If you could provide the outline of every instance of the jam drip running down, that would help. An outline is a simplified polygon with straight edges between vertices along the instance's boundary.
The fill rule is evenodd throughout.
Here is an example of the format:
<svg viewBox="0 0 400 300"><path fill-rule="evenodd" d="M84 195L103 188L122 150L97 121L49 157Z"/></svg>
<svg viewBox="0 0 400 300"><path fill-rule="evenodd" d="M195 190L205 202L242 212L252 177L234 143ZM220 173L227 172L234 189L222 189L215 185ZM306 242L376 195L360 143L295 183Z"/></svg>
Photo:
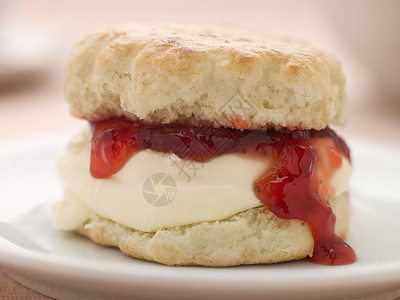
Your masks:
<svg viewBox="0 0 400 300"><path fill-rule="evenodd" d="M336 235L334 230L336 218L328 203L329 198L335 194L330 188L330 179L334 172L340 168L343 156L350 160L349 150L343 140L328 128L320 131L312 130L293 131L268 129L267 131L230 129L226 128L194 127L178 125L147 125L137 122L131 122L125 119L115 119L92 123L93 132L90 171L94 178L106 178L119 171L132 155L142 150L149 149L158 152L173 153L181 158L202 162L208 161L215 157L228 153L244 153L270 160L269 168L254 182L253 190L256 196L264 204L278 217L284 219L297 219L306 222L310 227L314 240L314 249L313 256L308 258L310 262L327 265L340 265L353 263L356 259L353 249ZM323 150L316 146L323 145ZM325 155L329 155L324 159L320 158Z"/></svg>

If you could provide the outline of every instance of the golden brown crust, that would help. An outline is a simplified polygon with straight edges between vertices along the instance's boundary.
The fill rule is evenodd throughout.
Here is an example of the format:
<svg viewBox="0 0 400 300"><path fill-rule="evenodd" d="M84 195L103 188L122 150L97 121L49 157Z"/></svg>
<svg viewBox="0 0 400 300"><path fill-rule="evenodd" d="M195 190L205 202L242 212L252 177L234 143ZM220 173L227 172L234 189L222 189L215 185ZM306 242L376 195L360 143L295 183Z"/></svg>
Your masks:
<svg viewBox="0 0 400 300"><path fill-rule="evenodd" d="M99 244L118 247L123 253L137 258L169 265L195 265L221 267L245 264L264 264L295 260L304 258L312 254L314 242L308 225L301 221L279 219L264 206L239 213L223 221L207 222L159 230L155 232L145 232L131 229L94 214L78 231ZM349 218L349 207L347 194L343 193L329 202L337 216L336 231L339 236L345 237L348 228Z"/></svg>
<svg viewBox="0 0 400 300"><path fill-rule="evenodd" d="M117 116L126 116L131 119L141 119L149 122L162 123L176 122L231 127L236 123L231 120L244 119L249 129L258 129L270 126L305 129L312 128L323 128L330 122L341 124L344 119L344 78L339 64L333 57L306 44L291 40L274 38L262 33L230 26L159 23L133 23L116 25L89 35L76 44L67 69L66 93L73 115L90 120L102 119Z"/></svg>

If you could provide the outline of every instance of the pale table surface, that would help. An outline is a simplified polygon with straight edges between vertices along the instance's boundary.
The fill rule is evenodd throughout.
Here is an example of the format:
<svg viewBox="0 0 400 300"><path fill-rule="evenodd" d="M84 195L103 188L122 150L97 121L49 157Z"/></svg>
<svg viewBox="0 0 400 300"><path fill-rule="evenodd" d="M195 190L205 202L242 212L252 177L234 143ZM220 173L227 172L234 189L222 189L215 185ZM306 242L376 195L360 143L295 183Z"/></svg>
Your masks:
<svg viewBox="0 0 400 300"><path fill-rule="evenodd" d="M48 297L31 290L17 283L11 279L6 275L0 271L0 299L6 300L13 299L31 299L35 300L52 299Z"/></svg>

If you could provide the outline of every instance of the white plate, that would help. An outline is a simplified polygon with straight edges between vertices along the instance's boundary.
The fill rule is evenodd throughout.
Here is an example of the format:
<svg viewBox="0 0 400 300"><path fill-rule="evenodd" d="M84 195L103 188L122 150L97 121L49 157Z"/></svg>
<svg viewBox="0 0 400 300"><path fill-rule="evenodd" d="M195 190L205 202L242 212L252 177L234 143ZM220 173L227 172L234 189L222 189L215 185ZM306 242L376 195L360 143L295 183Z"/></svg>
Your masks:
<svg viewBox="0 0 400 300"><path fill-rule="evenodd" d="M55 169L57 153L65 144L69 134L64 133L45 136L37 136L0 144L0 222L0 263L14 279L33 289L50 296L62 299L117 298L135 297L153 299L157 298L186 299L222 298L237 299L241 298L256 299L260 298L287 299L301 298L310 299L346 297L392 299L400 296L400 201L399 194L400 150L393 147L375 145L371 142L348 138L353 152L354 170L351 193L353 208L352 224L347 241L355 249L359 260L351 265L330 267L312 264L302 261L271 265L247 266L224 268L184 267L169 267L126 257L117 250L98 246L81 237L54 229L51 224L50 204L62 196L62 187L58 184Z"/></svg>

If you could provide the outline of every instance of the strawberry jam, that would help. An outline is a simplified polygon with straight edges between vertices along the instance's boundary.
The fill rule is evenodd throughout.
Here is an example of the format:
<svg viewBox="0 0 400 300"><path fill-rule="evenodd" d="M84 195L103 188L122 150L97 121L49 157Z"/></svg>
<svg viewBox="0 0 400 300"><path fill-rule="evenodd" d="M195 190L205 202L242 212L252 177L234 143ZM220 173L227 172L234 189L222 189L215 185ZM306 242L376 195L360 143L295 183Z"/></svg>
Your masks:
<svg viewBox="0 0 400 300"><path fill-rule="evenodd" d="M313 256L308 258L310 262L327 265L340 265L352 263L357 259L351 247L335 234L334 230L336 218L327 201L336 193L330 185L330 180L335 171L340 168L343 156L350 160L349 150L344 141L328 128L319 131L313 130L290 131L269 129L265 131L253 130L243 130L227 128L193 127L181 125L147 125L137 122L131 122L125 119L114 119L92 123L94 134L92 140L90 171L94 178L105 178L119 171L133 154L145 149L150 149L157 152L173 153L181 158L201 162L205 162L226 153L238 153L255 156L269 160L269 168L254 182L253 189L258 199L264 204L278 217L284 219L297 219L306 222L310 227L314 240L314 249Z"/></svg>

